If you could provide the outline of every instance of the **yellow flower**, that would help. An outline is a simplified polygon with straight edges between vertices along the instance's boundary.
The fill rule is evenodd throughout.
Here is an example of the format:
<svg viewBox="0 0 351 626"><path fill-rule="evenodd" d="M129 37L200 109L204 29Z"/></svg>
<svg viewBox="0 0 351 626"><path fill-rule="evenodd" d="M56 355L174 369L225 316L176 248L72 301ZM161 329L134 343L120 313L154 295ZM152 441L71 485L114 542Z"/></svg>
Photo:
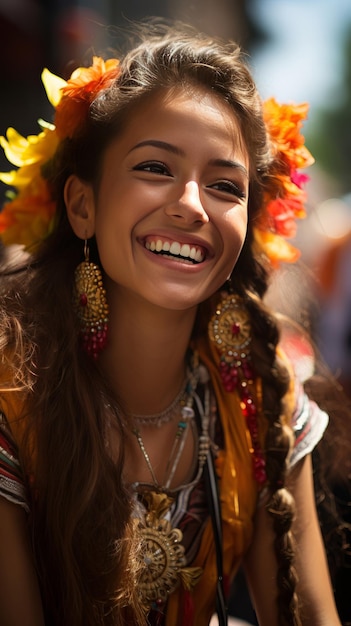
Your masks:
<svg viewBox="0 0 351 626"><path fill-rule="evenodd" d="M55 205L51 199L48 184L42 175L42 166L52 158L58 144L58 139L54 126L41 122L40 123L43 130L37 135L31 135L25 138L12 128L7 130L7 138L1 137L0 142L9 161L20 168L9 172L0 173L0 180L6 184L16 188L17 194L14 199L5 204L0 214L0 234L4 245L21 244L28 248L45 237L48 233L55 211Z"/></svg>
<svg viewBox="0 0 351 626"><path fill-rule="evenodd" d="M43 71L41 76L48 99L54 108L56 108L60 101L62 96L62 89L67 85L66 81L50 72L46 67Z"/></svg>
<svg viewBox="0 0 351 626"><path fill-rule="evenodd" d="M21 244L28 248L34 246L47 236L51 229L56 208L51 198L49 186L43 175L43 166L51 160L61 139L72 135L79 130L79 126L84 122L91 102L101 90L108 87L118 76L118 62L115 58L104 61L99 57L94 57L92 67L75 69L70 79L66 81L44 69L42 75L42 79L49 101L56 110L55 126L39 120L41 131L38 135L31 135L24 137L13 128L9 128L5 137L0 137L0 143L9 162L19 169L0 173L0 181L16 189L17 195L5 204L0 214L0 237L5 244Z"/></svg>
<svg viewBox="0 0 351 626"><path fill-rule="evenodd" d="M13 128L8 128L6 137L0 137L0 144L4 151L9 162L18 167L27 166L40 163L44 163L51 158L55 151L58 143L58 139L55 130L55 126L39 121L43 129L38 135L31 135L26 138L21 135Z"/></svg>

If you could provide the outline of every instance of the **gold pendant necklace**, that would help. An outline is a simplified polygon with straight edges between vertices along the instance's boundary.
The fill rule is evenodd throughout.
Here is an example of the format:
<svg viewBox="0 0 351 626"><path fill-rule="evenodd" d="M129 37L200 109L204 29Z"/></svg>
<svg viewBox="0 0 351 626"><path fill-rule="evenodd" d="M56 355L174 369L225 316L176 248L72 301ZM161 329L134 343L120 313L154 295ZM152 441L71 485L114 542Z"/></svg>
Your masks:
<svg viewBox="0 0 351 626"><path fill-rule="evenodd" d="M177 528L172 528L171 523L165 517L172 503L172 499L163 493L145 492L143 496L143 503L146 508L145 514L133 520L135 532L139 538L140 548L139 560L141 568L138 583L138 594L141 602L146 610L159 609L163 606L170 594L182 583L185 589L191 590L195 586L202 574L202 567L186 567L185 551L181 543L183 536L181 530Z"/></svg>
<svg viewBox="0 0 351 626"><path fill-rule="evenodd" d="M170 484L181 455L182 448L175 440L171 454L169 465L170 469L165 485L159 485L140 433L135 431L136 436L153 481L153 485L145 483L134 483L132 486L137 494L133 524L140 548L139 553L140 573L138 583L138 592L140 600L146 611L155 610L162 610L169 596L181 585L187 590L191 590L198 582L202 574L202 567L186 567L185 548L182 544L183 534L179 528L173 528L170 519L170 508L174 499L168 494L180 491L185 485L172 489L167 488ZM198 467L195 478L185 486L189 489L198 482L203 471L211 443L209 432L210 416L215 407L209 386L207 381L204 390L203 406L199 409L201 417L201 431L198 442ZM189 393L182 418L178 425L179 441L190 424L195 424L193 408L195 385ZM180 426L182 420L187 424ZM200 402L198 398L197 407Z"/></svg>

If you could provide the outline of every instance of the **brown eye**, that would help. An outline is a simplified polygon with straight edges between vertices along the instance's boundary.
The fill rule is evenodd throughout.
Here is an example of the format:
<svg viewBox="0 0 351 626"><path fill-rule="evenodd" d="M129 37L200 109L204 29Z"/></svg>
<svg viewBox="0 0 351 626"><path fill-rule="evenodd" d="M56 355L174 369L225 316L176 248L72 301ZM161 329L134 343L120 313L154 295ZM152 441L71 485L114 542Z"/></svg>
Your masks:
<svg viewBox="0 0 351 626"><path fill-rule="evenodd" d="M143 162L135 166L133 169L137 171L143 171L166 176L171 176L169 169L163 162L157 161L146 161L148 162Z"/></svg>
<svg viewBox="0 0 351 626"><path fill-rule="evenodd" d="M246 196L245 192L236 184L233 181L223 180L215 183L209 186L209 188L217 190L225 194L230 194L228 195L234 196L243 200Z"/></svg>

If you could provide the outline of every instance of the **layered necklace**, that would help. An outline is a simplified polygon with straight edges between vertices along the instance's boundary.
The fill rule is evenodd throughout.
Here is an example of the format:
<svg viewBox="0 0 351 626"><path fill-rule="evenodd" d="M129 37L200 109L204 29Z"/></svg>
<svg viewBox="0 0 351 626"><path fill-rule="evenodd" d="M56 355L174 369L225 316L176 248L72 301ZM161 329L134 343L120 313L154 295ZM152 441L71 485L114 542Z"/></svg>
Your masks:
<svg viewBox="0 0 351 626"><path fill-rule="evenodd" d="M132 431L137 440L139 446L151 476L152 482L152 487L159 491L168 492L181 458L190 428L195 432L196 426L194 419L195 415L193 405L193 394L196 389L199 379L199 366L197 354L192 354L192 362L187 368L186 376L182 386L179 392L170 405L164 410L158 413L150 415L132 414L129 416L133 425ZM151 426L159 428L174 419L175 417L179 417L175 437L167 464L164 479L161 485L158 481L148 453L141 435L140 426ZM139 483L134 483L133 488L137 490L143 484ZM200 455L202 460L203 454Z"/></svg>
<svg viewBox="0 0 351 626"><path fill-rule="evenodd" d="M195 434L197 427L195 422L194 399L200 377L204 383L208 372L199 364L198 355L194 353L189 364L184 382L179 392L170 405L162 412L151 415L130 414L133 424L132 431L137 441L149 471L152 483L135 482L131 485L137 495L135 505L133 524L140 547L139 555L140 567L140 574L138 582L138 591L140 602L147 610L162 612L168 597L181 583L188 591L196 584L202 573L201 567L187 567L184 547L181 542L183 537L180 528L173 528L170 521L170 511L175 493L183 489L185 485L172 489L171 484L183 452L188 431L193 428ZM175 418L179 417L174 441L167 464L164 481L161 485L157 478L140 431L140 426L152 426L158 428ZM211 396L208 384L204 388L204 401L201 413L201 429L198 439L198 469L192 481L186 485L188 489L198 481L202 473L210 447L209 427L211 410Z"/></svg>

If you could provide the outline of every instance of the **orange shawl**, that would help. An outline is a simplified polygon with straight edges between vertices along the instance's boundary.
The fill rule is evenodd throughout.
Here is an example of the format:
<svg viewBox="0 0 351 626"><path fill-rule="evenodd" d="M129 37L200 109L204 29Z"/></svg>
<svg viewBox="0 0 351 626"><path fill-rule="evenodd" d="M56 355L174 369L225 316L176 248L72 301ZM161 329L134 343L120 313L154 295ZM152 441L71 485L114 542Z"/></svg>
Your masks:
<svg viewBox="0 0 351 626"><path fill-rule="evenodd" d="M259 489L253 474L251 452L251 438L240 405L239 396L235 393L224 392L219 372L219 357L215 347L209 344L208 339L199 339L196 345L200 359L208 369L214 389L224 435L224 450L220 452L215 462L218 477L222 515L223 547L223 564L224 576L228 586L232 581L251 542L253 531L253 521L259 493ZM216 587L217 581L216 554L211 522L210 518L206 525L198 554L191 566L200 566L203 570L202 577L191 593L194 609L193 626L203 626L209 623L215 608ZM167 608L166 626L181 626L184 607L184 590L178 589L169 598ZM290 415L293 399L293 389L291 388L285 399L287 412ZM259 428L262 445L265 435L265 423L259 417Z"/></svg>

